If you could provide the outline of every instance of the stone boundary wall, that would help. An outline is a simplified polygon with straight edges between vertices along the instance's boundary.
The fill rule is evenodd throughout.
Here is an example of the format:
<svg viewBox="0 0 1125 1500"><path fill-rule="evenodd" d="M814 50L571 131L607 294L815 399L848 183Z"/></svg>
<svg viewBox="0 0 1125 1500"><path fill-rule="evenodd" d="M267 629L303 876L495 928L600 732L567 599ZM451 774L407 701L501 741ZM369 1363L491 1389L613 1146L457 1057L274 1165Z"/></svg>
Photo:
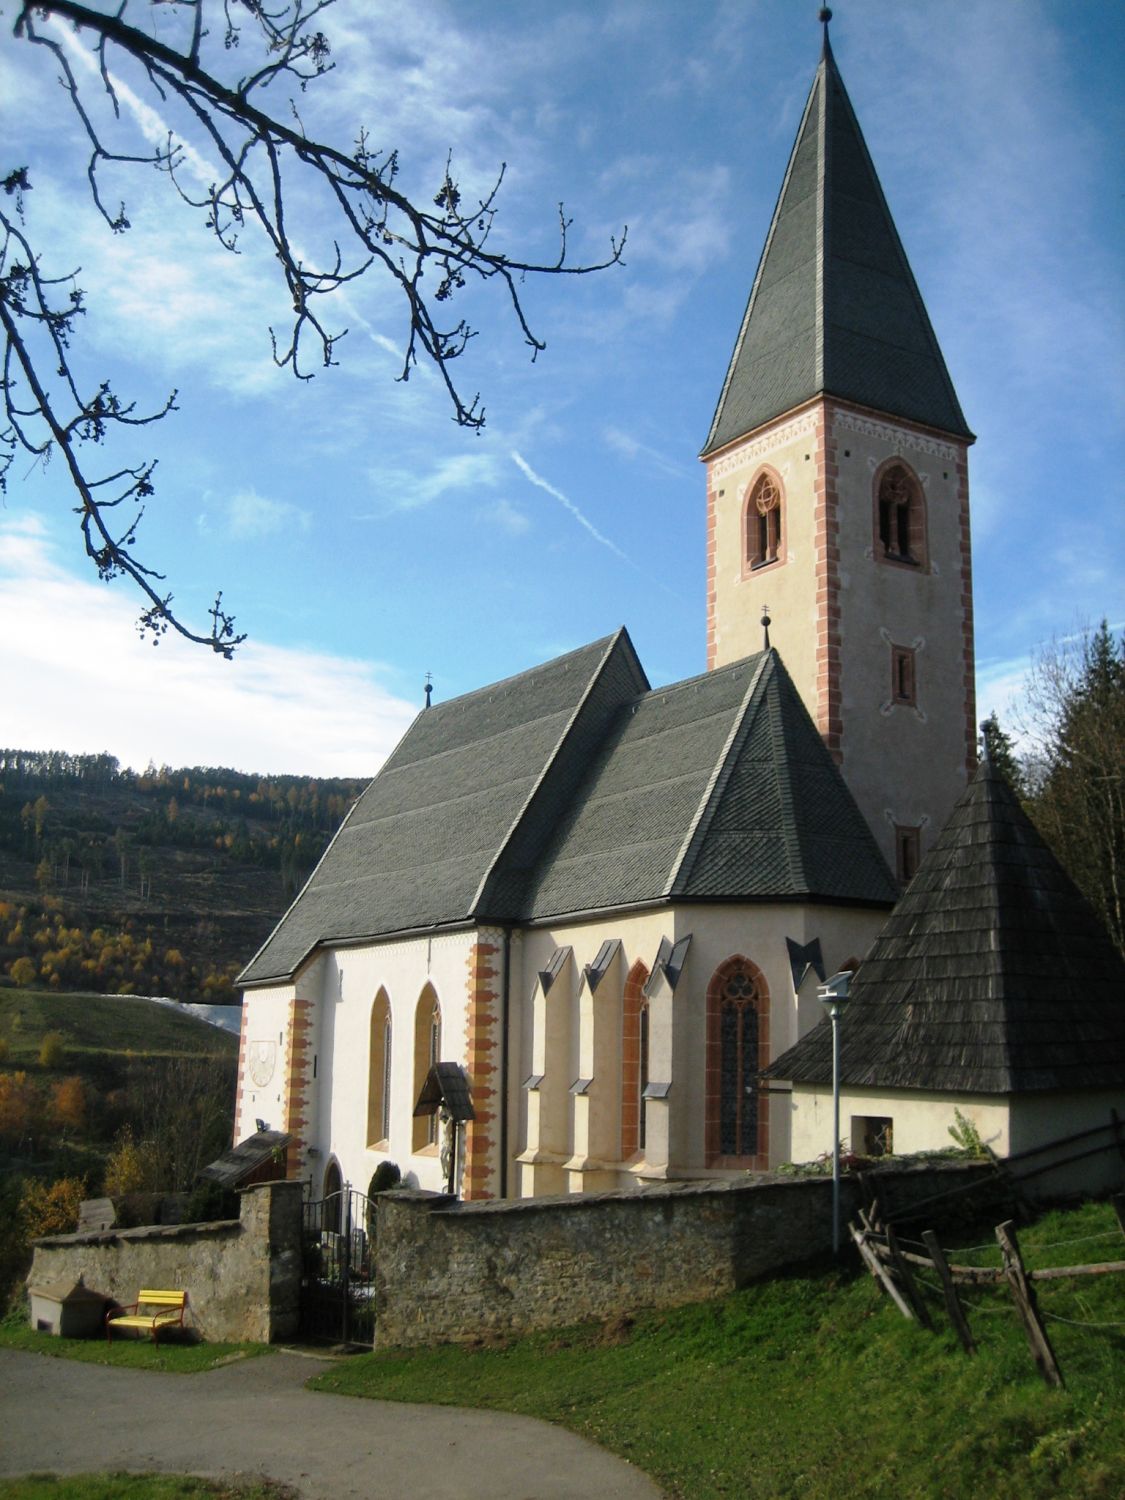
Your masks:
<svg viewBox="0 0 1125 1500"><path fill-rule="evenodd" d="M300 1245L302 1190L299 1182L274 1182L251 1187L241 1194L240 1219L202 1224L145 1227L46 1237L35 1241L32 1267L26 1282L29 1287L83 1279L87 1287L123 1305L135 1301L141 1287L187 1289L190 1309L184 1322L207 1340L270 1342L294 1336L298 1328L301 1266Z"/></svg>
<svg viewBox="0 0 1125 1500"><path fill-rule="evenodd" d="M638 1191L470 1203L423 1191L393 1190L377 1198L376 1347L414 1346L511 1335L612 1317L643 1308L669 1307L722 1296L760 1277L829 1252L832 1238L832 1184L829 1178L674 1184ZM961 1166L878 1172L878 1187L898 1212L974 1175L992 1176L992 1166ZM853 1216L859 1204L859 1184L846 1176L841 1183L842 1216Z"/></svg>

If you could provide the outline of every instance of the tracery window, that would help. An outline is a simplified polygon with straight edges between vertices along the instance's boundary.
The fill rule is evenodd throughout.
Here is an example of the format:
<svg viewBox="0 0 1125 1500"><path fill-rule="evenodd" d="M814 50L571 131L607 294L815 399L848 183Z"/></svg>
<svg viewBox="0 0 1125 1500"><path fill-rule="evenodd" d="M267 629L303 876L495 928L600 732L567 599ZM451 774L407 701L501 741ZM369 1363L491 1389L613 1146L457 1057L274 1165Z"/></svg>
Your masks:
<svg viewBox="0 0 1125 1500"><path fill-rule="evenodd" d="M737 956L719 967L708 990L707 1133L709 1162L731 1164L765 1163L768 1159L768 1101L759 1084L759 1073L768 1060L769 1001L764 976L750 960Z"/></svg>
<svg viewBox="0 0 1125 1500"><path fill-rule="evenodd" d="M783 500L780 482L771 472L763 472L754 484L747 501L744 520L744 538L746 565L750 569L758 569L777 562L781 556L782 542Z"/></svg>
<svg viewBox="0 0 1125 1500"><path fill-rule="evenodd" d="M914 566L924 566L926 562L926 535L924 501L921 484L904 463L892 463L882 471L878 481L876 515L877 537L877 555L884 559Z"/></svg>

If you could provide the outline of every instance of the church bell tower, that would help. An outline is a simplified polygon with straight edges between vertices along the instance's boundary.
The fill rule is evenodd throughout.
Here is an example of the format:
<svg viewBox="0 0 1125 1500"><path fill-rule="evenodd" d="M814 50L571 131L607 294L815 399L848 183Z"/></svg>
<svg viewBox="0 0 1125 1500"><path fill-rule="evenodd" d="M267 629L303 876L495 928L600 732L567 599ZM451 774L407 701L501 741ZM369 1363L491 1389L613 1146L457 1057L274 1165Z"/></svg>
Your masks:
<svg viewBox="0 0 1125 1500"><path fill-rule="evenodd" d="M974 670L967 453L972 440L831 50L825 13L824 45L702 458L707 468L708 542L708 665L715 668L759 649L763 605L772 617L772 638L891 866L905 880L942 826L975 761Z"/></svg>

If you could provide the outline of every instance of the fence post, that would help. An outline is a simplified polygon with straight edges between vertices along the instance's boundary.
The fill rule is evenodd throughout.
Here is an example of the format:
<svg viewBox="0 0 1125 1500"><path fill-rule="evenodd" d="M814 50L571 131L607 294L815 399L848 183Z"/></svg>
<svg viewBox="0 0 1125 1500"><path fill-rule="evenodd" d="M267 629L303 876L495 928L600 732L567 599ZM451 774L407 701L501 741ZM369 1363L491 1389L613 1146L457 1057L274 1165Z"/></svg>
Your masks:
<svg viewBox="0 0 1125 1500"><path fill-rule="evenodd" d="M922 1233L922 1240L926 1246L941 1283L947 1312L951 1323L965 1351L970 1355L976 1353L976 1345L947 1262L935 1232L927 1230Z"/></svg>
<svg viewBox="0 0 1125 1500"><path fill-rule="evenodd" d="M1039 1316L1033 1287L1027 1278L1012 1221L1007 1221L996 1227L995 1233L1001 1249L1005 1273L1010 1284L1017 1309L1023 1322L1032 1356L1045 1381L1050 1385L1061 1387L1064 1382L1052 1348Z"/></svg>
<svg viewBox="0 0 1125 1500"><path fill-rule="evenodd" d="M341 1283L342 1295L341 1318L341 1342L346 1345L350 1340L350 1276L352 1229L352 1193L350 1183L346 1183L343 1190L344 1206L344 1219L343 1252L341 1262Z"/></svg>

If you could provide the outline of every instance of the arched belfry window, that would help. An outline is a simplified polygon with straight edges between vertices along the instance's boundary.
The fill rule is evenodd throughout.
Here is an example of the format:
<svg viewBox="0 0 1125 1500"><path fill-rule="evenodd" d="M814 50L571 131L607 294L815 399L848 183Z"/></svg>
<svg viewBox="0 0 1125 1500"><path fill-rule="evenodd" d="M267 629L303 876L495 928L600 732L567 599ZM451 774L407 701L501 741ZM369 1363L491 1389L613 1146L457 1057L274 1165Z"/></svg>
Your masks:
<svg viewBox="0 0 1125 1500"><path fill-rule="evenodd" d="M919 567L926 566L926 522L923 490L918 478L904 462L896 460L884 466L877 476L876 501L876 556L883 560Z"/></svg>
<svg viewBox="0 0 1125 1500"><path fill-rule="evenodd" d="M427 984L423 990L416 1009L414 1044L414 1080L413 1099L417 1100L432 1066L441 1059L441 1030L442 1022L440 1004L432 985ZM438 1139L439 1120L436 1112L413 1120L413 1149L417 1151L436 1146Z"/></svg>
<svg viewBox="0 0 1125 1500"><path fill-rule="evenodd" d="M744 514L744 549L745 565L748 570L756 570L783 560L783 528L784 514L783 493L780 480L772 471L763 471L752 485L746 502Z"/></svg>
<svg viewBox="0 0 1125 1500"><path fill-rule="evenodd" d="M708 1164L747 1166L768 1164L768 1098L760 1086L759 1073L769 1059L769 994L763 974L749 959L737 955L718 967L708 988L707 1020L706 1136Z"/></svg>
<svg viewBox="0 0 1125 1500"><path fill-rule="evenodd" d="M370 1018L367 1144L369 1148L386 1146L390 1134L390 1115L392 1038L390 1003L385 990L381 988L373 1004Z"/></svg>

